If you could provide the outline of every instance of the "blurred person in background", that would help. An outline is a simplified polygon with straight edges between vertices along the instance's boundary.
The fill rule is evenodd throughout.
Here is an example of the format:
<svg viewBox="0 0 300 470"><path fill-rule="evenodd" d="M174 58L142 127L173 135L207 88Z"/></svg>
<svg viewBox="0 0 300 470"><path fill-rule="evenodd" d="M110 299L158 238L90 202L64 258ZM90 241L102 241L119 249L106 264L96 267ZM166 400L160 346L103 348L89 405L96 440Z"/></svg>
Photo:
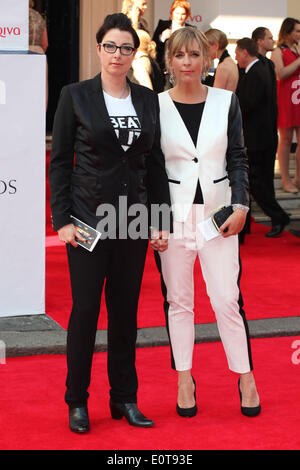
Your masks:
<svg viewBox="0 0 300 470"><path fill-rule="evenodd" d="M34 0L29 0L29 51L40 54L46 54L48 47L48 35L46 26L46 22L39 12L34 9ZM48 102L48 66L46 62L46 107Z"/></svg>
<svg viewBox="0 0 300 470"><path fill-rule="evenodd" d="M277 76L278 127L279 134L278 157L282 180L282 186L285 192L296 193L300 190L300 77L300 51L299 47L300 35L300 21L293 18L286 18L283 22L280 29L277 46L272 53L271 58L274 63ZM292 180L289 173L289 161L294 132L298 143L295 157L296 163L295 178Z"/></svg>
<svg viewBox="0 0 300 470"><path fill-rule="evenodd" d="M250 193L265 214L270 217L272 228L265 234L267 238L279 236L289 222L289 216L281 207L275 198L274 183L274 156L276 151L277 139L276 113L272 80L268 65L258 58L258 46L252 38L244 38L237 41L236 58L240 68L245 70L244 74L240 77L237 92L239 98L243 119L243 130L249 161L249 171ZM244 230L250 231L250 221L249 216Z"/></svg>
<svg viewBox="0 0 300 470"><path fill-rule="evenodd" d="M170 37L173 32L183 27L192 26L187 23L191 15L191 7L190 2L183 0L175 0L172 4L170 10L170 16L168 20L159 20L158 24L154 32L153 40L156 44L157 57L156 59L162 71L166 73L165 56L165 50L166 42Z"/></svg>
<svg viewBox="0 0 300 470"><path fill-rule="evenodd" d="M133 26L136 30L139 29L143 29L149 33L149 27L147 22L143 16L147 8L147 0L123 0L122 7L122 13L129 17L131 21Z"/></svg>
<svg viewBox="0 0 300 470"><path fill-rule="evenodd" d="M210 29L205 34L208 40L210 47L210 57L212 61L219 59L218 64L214 76L208 75L207 79L209 79L203 83L218 88L226 89L235 93L237 87L239 76L238 68L226 48L228 44L228 40L225 33L217 29Z"/></svg>
<svg viewBox="0 0 300 470"><path fill-rule="evenodd" d="M158 93L162 92L164 89L164 76L156 60L156 46L154 41L152 41L150 35L144 30L136 30L140 40L140 45L133 60L130 78L131 80L149 88Z"/></svg>

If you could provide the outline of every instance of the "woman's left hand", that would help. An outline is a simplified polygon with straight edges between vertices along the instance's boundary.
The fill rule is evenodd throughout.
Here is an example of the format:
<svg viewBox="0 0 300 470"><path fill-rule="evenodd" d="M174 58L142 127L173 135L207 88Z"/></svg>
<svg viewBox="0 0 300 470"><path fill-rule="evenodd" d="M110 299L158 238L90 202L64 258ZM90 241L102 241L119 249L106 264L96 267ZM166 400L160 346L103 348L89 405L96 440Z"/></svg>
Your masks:
<svg viewBox="0 0 300 470"><path fill-rule="evenodd" d="M247 215L247 211L241 210L242 209L237 209L230 215L224 224L220 227L219 231L221 235L225 238L240 233L243 228L245 224Z"/></svg>

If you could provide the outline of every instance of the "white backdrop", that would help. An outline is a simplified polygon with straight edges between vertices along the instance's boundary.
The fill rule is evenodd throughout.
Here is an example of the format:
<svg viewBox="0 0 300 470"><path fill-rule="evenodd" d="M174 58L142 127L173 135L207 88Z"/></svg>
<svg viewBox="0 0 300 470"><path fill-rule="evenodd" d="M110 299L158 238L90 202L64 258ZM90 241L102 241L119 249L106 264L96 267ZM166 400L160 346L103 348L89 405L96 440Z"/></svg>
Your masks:
<svg viewBox="0 0 300 470"><path fill-rule="evenodd" d="M44 299L45 295L45 88L45 56L36 54L18 53L0 54L0 98L0 152L0 316L28 315L45 313Z"/></svg>
<svg viewBox="0 0 300 470"><path fill-rule="evenodd" d="M243 0L190 0L192 14L189 23L194 25L204 32L211 27L215 27L224 31L228 38L237 39L247 36L251 36L252 30L259 26L264 26L270 29L275 37L277 36L281 22L287 15L287 0L253 0L249 1ZM160 19L169 19L169 12L172 4L172 0L155 0L155 12L154 29Z"/></svg>
<svg viewBox="0 0 300 470"><path fill-rule="evenodd" d="M28 12L29 4L28 0L0 0L0 50L28 50Z"/></svg>

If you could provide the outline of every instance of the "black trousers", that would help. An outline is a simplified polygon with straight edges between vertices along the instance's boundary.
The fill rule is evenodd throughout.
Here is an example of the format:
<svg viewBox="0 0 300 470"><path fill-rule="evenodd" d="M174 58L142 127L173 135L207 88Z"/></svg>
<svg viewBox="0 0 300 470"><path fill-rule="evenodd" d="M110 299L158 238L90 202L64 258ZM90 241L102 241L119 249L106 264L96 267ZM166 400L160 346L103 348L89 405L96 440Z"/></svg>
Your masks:
<svg viewBox="0 0 300 470"><path fill-rule="evenodd" d="M284 211L275 198L274 181L275 149L268 149L263 151L254 151L248 150L249 166L249 174L250 194L266 215L270 217L272 225L284 224L288 224L290 220L288 214Z"/></svg>
<svg viewBox="0 0 300 470"><path fill-rule="evenodd" d="M135 352L137 329L137 314L138 302L148 243L148 240L132 240L128 238L124 240L100 240L92 253L79 246L75 249L72 245L67 245L69 267L73 304L68 327L67 342L67 373L65 401L69 406L81 406L86 404L89 396L88 389L90 384L92 363L102 291L105 283L105 297L108 316L108 345L107 362L110 387L110 396L117 402L123 403L136 402L138 384L135 363Z"/></svg>

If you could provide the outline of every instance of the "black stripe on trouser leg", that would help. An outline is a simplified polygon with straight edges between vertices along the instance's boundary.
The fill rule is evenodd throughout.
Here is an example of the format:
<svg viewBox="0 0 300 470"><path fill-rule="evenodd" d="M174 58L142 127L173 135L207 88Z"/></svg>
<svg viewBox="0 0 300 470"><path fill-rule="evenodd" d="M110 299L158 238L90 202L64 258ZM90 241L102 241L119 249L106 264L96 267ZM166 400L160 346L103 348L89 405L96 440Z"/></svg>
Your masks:
<svg viewBox="0 0 300 470"><path fill-rule="evenodd" d="M169 326L169 319L168 315L169 311L169 304L167 300L167 289L163 279L161 265L161 261L159 253L158 253L155 249L154 254L156 265L160 274L161 285L161 289L164 300L163 305L165 317L166 324L166 328L169 340L171 357L171 365L172 369L176 370L174 357L173 354L171 341L170 337Z"/></svg>
<svg viewBox="0 0 300 470"><path fill-rule="evenodd" d="M242 265L240 255L239 253L239 265L240 267L239 274L237 282L239 290L239 297L238 301L239 309L240 314L243 320L244 325L247 339L247 343L249 360L250 370L253 370L252 354L251 349L250 338L249 329L244 309L243 310L244 303L241 292L240 287L240 283L242 271Z"/></svg>

